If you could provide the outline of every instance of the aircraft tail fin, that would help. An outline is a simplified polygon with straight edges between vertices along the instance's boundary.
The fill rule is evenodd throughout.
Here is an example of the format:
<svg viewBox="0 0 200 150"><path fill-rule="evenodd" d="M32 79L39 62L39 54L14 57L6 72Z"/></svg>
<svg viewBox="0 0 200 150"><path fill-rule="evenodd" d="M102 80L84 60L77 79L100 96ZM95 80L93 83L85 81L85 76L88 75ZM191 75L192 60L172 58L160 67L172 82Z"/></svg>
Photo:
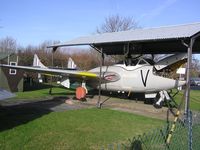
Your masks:
<svg viewBox="0 0 200 150"><path fill-rule="evenodd" d="M74 61L73 61L71 57L70 56L68 60L68 64L67 68L70 69L76 69L77 67L77 66Z"/></svg>
<svg viewBox="0 0 200 150"><path fill-rule="evenodd" d="M38 54L34 54L33 65L34 67L47 68L40 60L38 56L36 55ZM42 83L43 82L42 77L40 73L38 73L38 78L40 83Z"/></svg>
<svg viewBox="0 0 200 150"><path fill-rule="evenodd" d="M38 56L36 55L38 54L34 54L33 65L34 67L47 68L40 60Z"/></svg>

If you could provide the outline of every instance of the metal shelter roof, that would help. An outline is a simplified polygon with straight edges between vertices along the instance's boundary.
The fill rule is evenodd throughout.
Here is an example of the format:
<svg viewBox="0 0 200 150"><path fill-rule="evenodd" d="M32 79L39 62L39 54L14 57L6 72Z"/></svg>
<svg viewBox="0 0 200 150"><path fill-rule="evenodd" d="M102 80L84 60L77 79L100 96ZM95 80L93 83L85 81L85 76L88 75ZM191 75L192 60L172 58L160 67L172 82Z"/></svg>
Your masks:
<svg viewBox="0 0 200 150"><path fill-rule="evenodd" d="M186 24L182 25L170 26L156 28L142 29L138 29L118 32L106 33L82 37L77 38L73 40L63 43L50 46L48 47L60 47L67 46L88 45L92 45L90 46L100 49L102 47L103 53L110 54L123 54L125 50L123 48L128 46L131 53L144 54L153 54L151 53L157 54L174 53L183 52L187 52L187 47L182 42L189 43L190 38L191 38L200 32L200 23L193 23L191 24ZM197 36L193 49L193 53L200 53L200 38Z"/></svg>

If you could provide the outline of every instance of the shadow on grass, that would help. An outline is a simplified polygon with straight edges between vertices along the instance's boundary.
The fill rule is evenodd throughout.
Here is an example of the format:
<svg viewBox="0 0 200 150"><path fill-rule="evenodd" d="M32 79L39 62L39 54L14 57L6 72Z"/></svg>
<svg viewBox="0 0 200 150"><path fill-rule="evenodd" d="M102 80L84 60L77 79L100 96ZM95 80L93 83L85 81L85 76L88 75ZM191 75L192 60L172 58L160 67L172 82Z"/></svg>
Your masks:
<svg viewBox="0 0 200 150"><path fill-rule="evenodd" d="M0 132L6 130L10 129L15 127L26 123L33 120L41 117L44 115L48 114L53 111L51 108L55 107L65 102L66 98L58 97L60 98L54 98L51 100L41 101L26 103L19 104L15 105L7 106L0 106Z"/></svg>
<svg viewBox="0 0 200 150"><path fill-rule="evenodd" d="M28 84L29 83L24 83L24 88L25 90L23 91L33 91L42 89L46 89L49 88L54 87L54 86L50 84L46 84L34 82L33 81L32 85Z"/></svg>
<svg viewBox="0 0 200 150"><path fill-rule="evenodd" d="M72 96L76 94L72 92L73 93L67 92L59 92L55 93L52 93L48 95L55 96L60 96L58 97L63 96L62 98L66 97L65 98L68 96Z"/></svg>
<svg viewBox="0 0 200 150"><path fill-rule="evenodd" d="M102 95L105 96L116 98L128 100L133 101L137 101L135 102L140 101L141 101L145 103L146 104L153 104L154 101L153 100L145 99L145 97L144 93L131 93L128 97L128 93L127 92L123 93L113 92L106 91L102 91ZM96 92L95 90L96 94L99 94Z"/></svg>

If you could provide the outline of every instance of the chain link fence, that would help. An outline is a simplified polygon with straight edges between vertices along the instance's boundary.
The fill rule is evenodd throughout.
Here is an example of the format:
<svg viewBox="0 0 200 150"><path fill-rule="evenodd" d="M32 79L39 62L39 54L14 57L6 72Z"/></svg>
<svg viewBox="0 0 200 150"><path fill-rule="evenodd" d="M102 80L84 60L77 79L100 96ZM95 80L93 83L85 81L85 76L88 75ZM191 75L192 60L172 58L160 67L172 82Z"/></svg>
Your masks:
<svg viewBox="0 0 200 150"><path fill-rule="evenodd" d="M154 130L150 132L134 137L130 140L122 144L109 144L108 146L100 148L103 150L162 150L180 150L178 149L185 150L199 150L200 148L200 113L193 113L193 114L190 112L186 120L183 116L182 118L184 119L179 119L175 122L177 123L170 122L166 124L163 128ZM170 140L168 139L169 135L170 134L171 134L171 136ZM174 127L173 133L171 130Z"/></svg>

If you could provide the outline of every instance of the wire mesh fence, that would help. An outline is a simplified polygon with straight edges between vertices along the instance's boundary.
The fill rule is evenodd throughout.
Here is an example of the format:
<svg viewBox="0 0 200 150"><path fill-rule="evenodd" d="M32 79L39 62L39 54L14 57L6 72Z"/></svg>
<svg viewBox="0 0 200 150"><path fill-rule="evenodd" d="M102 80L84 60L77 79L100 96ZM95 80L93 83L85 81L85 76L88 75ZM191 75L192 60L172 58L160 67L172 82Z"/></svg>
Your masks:
<svg viewBox="0 0 200 150"><path fill-rule="evenodd" d="M197 150L200 149L200 139L199 141L200 137L200 113L195 113L194 112L193 117L192 124L193 122L192 127L192 146L193 150Z"/></svg>
<svg viewBox="0 0 200 150"><path fill-rule="evenodd" d="M173 122L170 122L163 127L164 128L157 129L139 136L134 137L126 142L122 144L109 144L108 146L100 148L103 150L162 150L180 150L178 149L185 150L199 150L200 148L200 113L189 113L189 117L186 119L178 119L175 125L175 127L173 132L172 134L171 129L174 124ZM167 141L168 137L170 133L171 137L169 141Z"/></svg>

